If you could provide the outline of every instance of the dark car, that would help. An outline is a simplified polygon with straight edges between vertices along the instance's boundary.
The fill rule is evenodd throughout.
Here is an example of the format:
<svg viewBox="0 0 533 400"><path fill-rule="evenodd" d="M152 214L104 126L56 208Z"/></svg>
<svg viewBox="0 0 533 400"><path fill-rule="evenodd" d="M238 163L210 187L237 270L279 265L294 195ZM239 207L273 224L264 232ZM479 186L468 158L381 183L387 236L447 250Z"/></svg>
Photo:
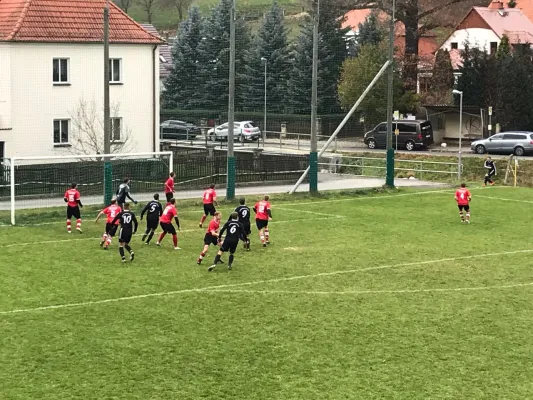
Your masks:
<svg viewBox="0 0 533 400"><path fill-rule="evenodd" d="M397 142L398 148L402 148L411 151L417 149L425 148L434 143L432 126L429 121L415 120L398 120L392 122L393 138L393 147L396 147ZM386 148L387 128L387 122L379 123L373 130L366 133L364 137L364 143L371 149L382 148ZM394 135L397 129L398 135Z"/></svg>
<svg viewBox="0 0 533 400"><path fill-rule="evenodd" d="M168 120L160 123L160 140L164 141L185 140L193 140L197 136L201 134L201 129L193 124L182 121L176 120Z"/></svg>

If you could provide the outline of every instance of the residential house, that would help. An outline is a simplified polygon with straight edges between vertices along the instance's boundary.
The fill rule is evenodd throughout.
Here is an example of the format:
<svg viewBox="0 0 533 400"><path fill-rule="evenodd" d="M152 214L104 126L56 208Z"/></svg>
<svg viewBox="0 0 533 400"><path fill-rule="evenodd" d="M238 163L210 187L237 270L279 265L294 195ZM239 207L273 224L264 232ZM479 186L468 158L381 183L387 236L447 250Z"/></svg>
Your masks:
<svg viewBox="0 0 533 400"><path fill-rule="evenodd" d="M166 78L169 76L173 66L172 61L172 56L171 47L166 41L159 46L159 68L160 86L160 90L163 91ZM155 36L162 38L160 34L155 27L151 24L140 24L144 29L149 32Z"/></svg>
<svg viewBox="0 0 533 400"><path fill-rule="evenodd" d="M0 0L0 141L1 157L54 156L77 152L85 140L86 153L96 150L88 142L94 139L103 144L104 53L103 42L103 12L106 0ZM119 146L128 136L129 142L127 148L129 152L159 151L159 47L162 43L161 39L148 32L124 13L119 7L110 2L110 72L109 76L112 125L112 146ZM75 128L85 124L84 129Z"/></svg>

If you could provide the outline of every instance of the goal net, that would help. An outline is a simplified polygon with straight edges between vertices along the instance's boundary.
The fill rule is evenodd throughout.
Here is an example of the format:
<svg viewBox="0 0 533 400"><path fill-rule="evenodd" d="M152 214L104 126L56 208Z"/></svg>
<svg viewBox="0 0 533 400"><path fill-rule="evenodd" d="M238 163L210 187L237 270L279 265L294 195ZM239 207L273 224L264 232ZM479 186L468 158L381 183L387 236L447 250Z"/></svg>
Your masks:
<svg viewBox="0 0 533 400"><path fill-rule="evenodd" d="M163 191L164 182L173 167L173 152L155 152L153 153L116 154L106 156L102 155L77 155L46 157L27 157L4 159L0 167L0 225L21 225L32 224L55 217L63 219L65 211L64 193L73 183L77 183L83 206L103 206L105 190L104 183L105 170L111 182L111 190L113 195L125 178L129 178L132 196L135 200L144 201L152 198L153 194Z"/></svg>

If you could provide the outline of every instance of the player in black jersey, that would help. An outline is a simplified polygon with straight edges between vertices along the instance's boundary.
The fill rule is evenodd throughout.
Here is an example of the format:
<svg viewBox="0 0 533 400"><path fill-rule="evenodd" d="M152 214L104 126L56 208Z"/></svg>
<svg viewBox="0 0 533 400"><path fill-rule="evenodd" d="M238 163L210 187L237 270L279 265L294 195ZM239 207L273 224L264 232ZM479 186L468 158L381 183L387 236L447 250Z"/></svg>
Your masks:
<svg viewBox="0 0 533 400"><path fill-rule="evenodd" d="M247 242L248 240L243 224L238 220L239 216L237 212L233 212L231 215L231 220L226 223L220 232L219 237L221 237L226 232L227 232L223 242L214 260L213 264L208 269L208 271L213 271L221 260L220 259L224 252L230 252L228 263L228 270L232 270L232 264L234 260L234 254L240 240Z"/></svg>
<svg viewBox="0 0 533 400"><path fill-rule="evenodd" d="M124 252L124 248L129 252L130 256L130 261L134 261L134 253L132 249L129 244L131 240L132 235L136 233L138 226L138 222L133 212L129 211L129 203L125 202L123 206L123 210L118 214L112 222L112 225L118 221L120 222L121 228L119 234L119 252L122 258L122 263L126 262L126 260Z"/></svg>
<svg viewBox="0 0 533 400"><path fill-rule="evenodd" d="M235 208L234 212L238 213L238 220L242 223L244 227L244 231L247 236L251 235L250 214L250 208L245 204L246 202L245 198L239 198L239 206ZM244 248L249 251L250 249L250 241L248 237L248 240L244 242ZM228 221L231 221L231 214Z"/></svg>
<svg viewBox="0 0 533 400"><path fill-rule="evenodd" d="M156 230L159 224L159 219L163 212L162 204L159 201L159 194L155 193L153 198L153 200L146 204L144 208L141 213L140 220L142 221L145 213L147 213L147 225L146 230L142 237L142 241L148 246L153 237Z"/></svg>

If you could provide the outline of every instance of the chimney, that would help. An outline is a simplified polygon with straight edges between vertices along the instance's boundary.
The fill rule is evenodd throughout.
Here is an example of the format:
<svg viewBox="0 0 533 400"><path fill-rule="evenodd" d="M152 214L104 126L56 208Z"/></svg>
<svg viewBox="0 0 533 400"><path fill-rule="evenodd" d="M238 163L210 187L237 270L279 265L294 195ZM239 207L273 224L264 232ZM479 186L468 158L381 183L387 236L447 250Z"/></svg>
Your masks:
<svg viewBox="0 0 533 400"><path fill-rule="evenodd" d="M497 9L501 10L504 8L504 4L503 1L498 0L494 0L490 3L489 8L492 9Z"/></svg>

